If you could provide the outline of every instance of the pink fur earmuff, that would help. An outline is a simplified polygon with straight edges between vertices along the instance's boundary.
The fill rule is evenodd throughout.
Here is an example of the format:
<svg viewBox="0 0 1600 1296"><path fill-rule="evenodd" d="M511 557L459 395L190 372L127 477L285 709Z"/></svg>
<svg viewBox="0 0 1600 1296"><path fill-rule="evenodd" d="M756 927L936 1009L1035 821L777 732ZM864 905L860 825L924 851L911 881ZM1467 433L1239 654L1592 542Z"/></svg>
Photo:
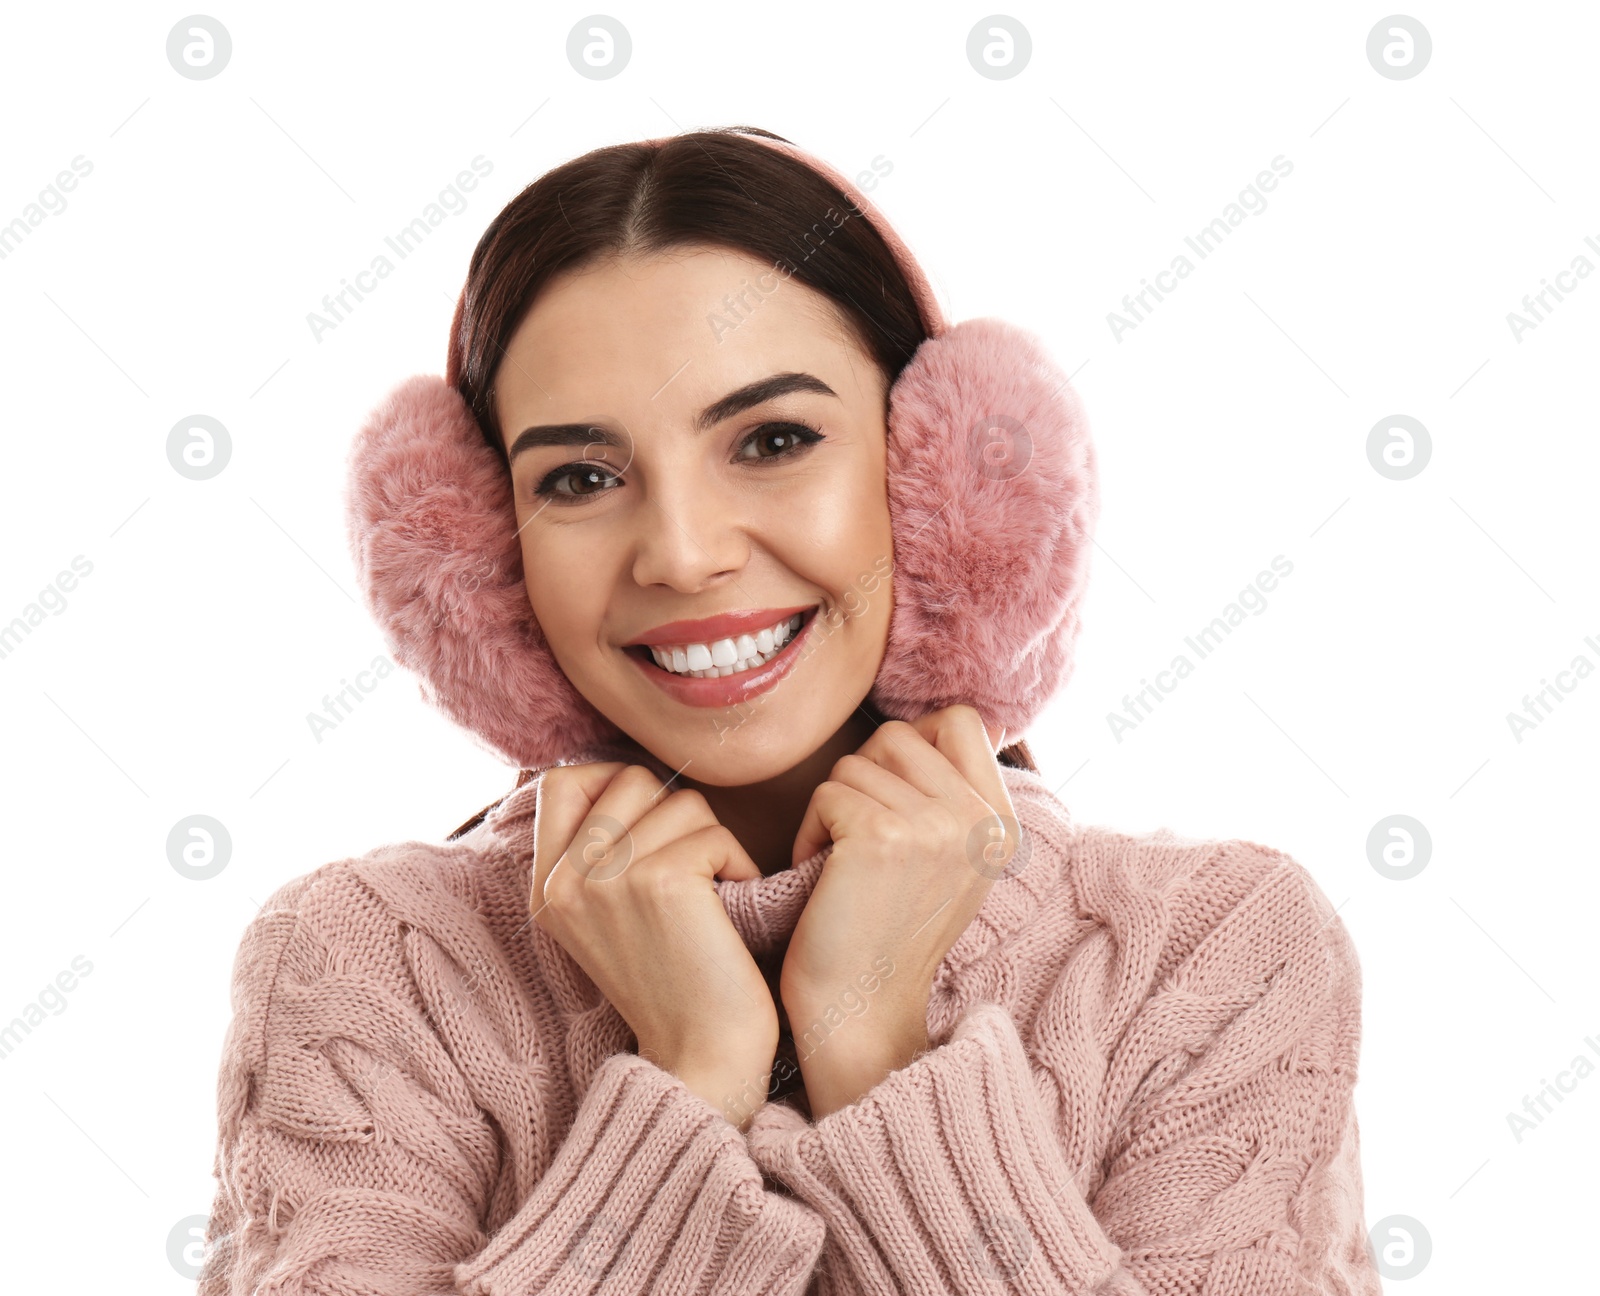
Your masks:
<svg viewBox="0 0 1600 1296"><path fill-rule="evenodd" d="M805 163L831 182L871 223L895 255L917 299L928 335L890 390L886 489L894 544L888 646L868 700L889 718L910 719L955 702L969 703L1010 742L1020 739L1071 670L1099 500L1095 458L1085 414L1074 388L1032 332L991 317L948 324L921 268L889 223L849 179L792 144L750 136ZM450 375L417 374L400 382L369 415L349 451L346 516L354 563L368 604L396 661L419 676L423 695L501 759L524 769L590 758L626 737L570 684L553 656L527 599L510 482Z"/></svg>

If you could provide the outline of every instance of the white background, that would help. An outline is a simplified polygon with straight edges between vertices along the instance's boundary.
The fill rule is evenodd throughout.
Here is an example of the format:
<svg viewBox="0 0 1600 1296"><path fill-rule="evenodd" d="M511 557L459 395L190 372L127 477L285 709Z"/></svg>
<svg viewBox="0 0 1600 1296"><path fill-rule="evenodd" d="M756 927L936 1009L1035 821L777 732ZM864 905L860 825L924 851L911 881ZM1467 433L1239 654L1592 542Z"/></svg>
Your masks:
<svg viewBox="0 0 1600 1296"><path fill-rule="evenodd" d="M8 1287L166 1293L190 1288L166 1256L173 1227L211 1208L216 1075L237 938L272 889L321 863L412 837L436 840L509 787L514 775L422 703L411 677L396 671L320 743L305 718L385 648L360 605L342 526L343 456L364 413L402 376L442 370L450 312L475 241L500 207L547 168L598 145L724 124L763 125L855 175L881 154L893 168L872 193L926 267L952 319L997 315L1038 332L1074 379L1093 421L1105 501L1075 674L1028 736L1046 776L1081 822L1267 842L1306 864L1353 933L1366 982L1359 1113L1368 1225L1401 1214L1426 1228L1433 1256L1404 1291L1590 1290L1600 1075L1587 1075L1519 1142L1506 1117L1583 1054L1600 1066L1594 904L1597 671L1519 743L1506 717L1581 654L1600 667L1600 606L1594 574L1599 274L1517 339L1506 316L1600 238L1600 10L1578 3L1416 8L1434 47L1421 75L1392 81L1367 61L1375 6L1026 5L1006 12L1032 34L1031 63L1006 81L979 76L965 54L982 6L621 6L633 59L613 80L580 77L565 56L581 7L281 5L208 9L232 34L231 63L212 80L181 78L165 55L180 9L137 3L97 8L12 7L0 49L0 105L7 123L0 224L20 215L78 154L93 170L0 264L7 437L0 624L20 614L77 554L94 568L0 665L8 853L0 1023L16 1015L81 954L93 969L0 1065L5 1111ZM315 341L305 318L480 153L494 164L487 182L335 330ZM1280 553L1294 571L1137 729L1118 740L1106 719ZM1106 318L1280 154L1294 169L1216 252L1120 341ZM197 812L225 823L234 851L221 875L196 883L168 865L167 831ZM166 461L168 431L197 412L227 426L233 458L213 480L185 480ZM1418 476L1390 481L1368 463L1368 431L1395 413L1426 425L1433 455ZM1421 820L1433 840L1427 868L1405 881L1369 862L1368 831L1393 813Z"/></svg>

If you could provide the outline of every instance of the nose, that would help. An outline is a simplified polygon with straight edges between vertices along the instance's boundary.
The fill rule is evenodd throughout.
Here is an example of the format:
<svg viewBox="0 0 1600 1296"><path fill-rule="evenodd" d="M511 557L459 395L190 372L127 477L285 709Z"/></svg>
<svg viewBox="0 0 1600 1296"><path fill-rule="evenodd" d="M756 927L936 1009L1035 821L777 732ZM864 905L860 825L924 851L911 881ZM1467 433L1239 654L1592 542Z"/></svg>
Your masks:
<svg viewBox="0 0 1600 1296"><path fill-rule="evenodd" d="M750 502L710 487L702 479L675 489L648 491L643 507L637 510L633 576L640 586L660 584L688 593L700 591L719 578L729 578L745 568L750 550L744 510Z"/></svg>

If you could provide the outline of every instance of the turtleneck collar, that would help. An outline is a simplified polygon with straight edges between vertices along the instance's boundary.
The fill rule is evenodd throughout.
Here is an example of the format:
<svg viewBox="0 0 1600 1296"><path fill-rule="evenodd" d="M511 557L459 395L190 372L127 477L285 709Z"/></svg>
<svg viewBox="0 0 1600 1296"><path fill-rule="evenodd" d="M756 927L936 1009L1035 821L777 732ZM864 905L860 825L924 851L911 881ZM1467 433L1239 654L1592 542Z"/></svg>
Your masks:
<svg viewBox="0 0 1600 1296"><path fill-rule="evenodd" d="M940 982L1025 925L1060 878L1071 852L1075 830L1067 810L1035 772L1001 765L1000 769L1022 830L1022 844L1006 873L994 881L979 911L949 951L939 973ZM731 922L757 960L788 943L832 848L831 843L800 864L755 879L712 880ZM539 774L526 778L488 814L488 827L505 841L520 872L531 878L533 846L533 817ZM649 765L665 781L673 771L629 752L623 759ZM591 753L586 759L619 759L619 754Z"/></svg>
<svg viewBox="0 0 1600 1296"><path fill-rule="evenodd" d="M759 957L787 943L833 848L831 843L804 861L773 874L751 879L714 879L713 883L733 925L753 954Z"/></svg>

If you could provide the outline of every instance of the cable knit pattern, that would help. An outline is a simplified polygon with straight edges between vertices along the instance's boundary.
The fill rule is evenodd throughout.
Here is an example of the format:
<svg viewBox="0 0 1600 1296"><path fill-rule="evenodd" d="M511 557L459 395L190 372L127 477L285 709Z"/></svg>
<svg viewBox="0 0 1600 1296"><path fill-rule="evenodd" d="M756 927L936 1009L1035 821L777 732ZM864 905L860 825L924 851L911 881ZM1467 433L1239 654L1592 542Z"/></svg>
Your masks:
<svg viewBox="0 0 1600 1296"><path fill-rule="evenodd" d="M1366 1245L1355 1106L1361 971L1343 925L1301 865L1266 846L1078 828L1036 773L1003 766L1025 845L942 963L928 1007L930 1050L847 1106L812 1123L785 1100L765 1104L744 1134L674 1076L636 1055L631 1030L572 958L527 916L537 778L514 791L456 843L403 842L321 867L280 887L243 933L218 1086L217 1188L198 1296L315 1293L331 1296L537 1296L544 1293L800 1294L1102 1293L1106 1296L1382 1296ZM735 927L756 956L781 951L825 862L828 850L774 877L714 883Z"/></svg>

